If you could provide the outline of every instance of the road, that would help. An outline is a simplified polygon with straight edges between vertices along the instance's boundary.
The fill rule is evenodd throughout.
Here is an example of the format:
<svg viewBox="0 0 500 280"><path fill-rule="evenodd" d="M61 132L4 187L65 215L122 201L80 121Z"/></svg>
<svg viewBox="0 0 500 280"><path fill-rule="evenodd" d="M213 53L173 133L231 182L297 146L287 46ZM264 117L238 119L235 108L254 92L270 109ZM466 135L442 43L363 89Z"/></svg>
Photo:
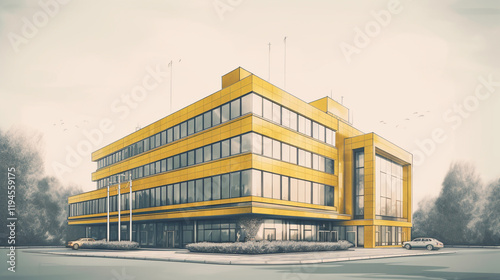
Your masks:
<svg viewBox="0 0 500 280"><path fill-rule="evenodd" d="M274 265L258 266L216 265L173 262L134 260L62 256L39 254L26 252L22 249L16 250L16 273L7 271L7 249L0 249L0 263L1 261L0 279L33 279L48 280L69 279L73 280L86 279L124 280L183 279L199 279L208 280L212 279L261 280L273 279L288 280L341 279L500 279L500 249L458 249L454 248L455 254L380 259L305 265Z"/></svg>

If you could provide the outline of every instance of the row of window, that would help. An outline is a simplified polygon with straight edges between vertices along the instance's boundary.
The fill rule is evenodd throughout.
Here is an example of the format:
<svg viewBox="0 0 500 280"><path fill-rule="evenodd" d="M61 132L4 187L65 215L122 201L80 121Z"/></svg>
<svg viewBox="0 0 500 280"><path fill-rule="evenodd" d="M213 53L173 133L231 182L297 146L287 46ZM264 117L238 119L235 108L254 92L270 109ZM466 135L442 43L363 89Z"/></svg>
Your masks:
<svg viewBox="0 0 500 280"><path fill-rule="evenodd" d="M112 184L118 183L118 176L122 176L126 178L136 179L156 174L202 163L243 153L250 152L294 164L324 172L334 174L334 160L322 156L252 132L211 144L142 166L124 172L120 174L114 175L98 180L97 184L98 188L102 188Z"/></svg>
<svg viewBox="0 0 500 280"><path fill-rule="evenodd" d="M328 128L288 109L264 98L254 93L250 93L240 98L231 101L218 107L183 122L175 126L121 149L121 150L98 160L98 169L147 151L183 138L193 134L231 120L248 113L252 113L299 132L331 145L335 147L335 131Z"/></svg>
<svg viewBox="0 0 500 280"><path fill-rule="evenodd" d="M132 192L132 205L134 209L195 202L214 200L247 196L251 195L320 205L334 206L334 187L259 170L250 169L210 177L137 191ZM92 200L70 204L70 216L75 216L102 213L107 212L107 203L106 198ZM121 210L129 210L129 194L121 194ZM117 211L118 207L117 196L110 196L110 212Z"/></svg>

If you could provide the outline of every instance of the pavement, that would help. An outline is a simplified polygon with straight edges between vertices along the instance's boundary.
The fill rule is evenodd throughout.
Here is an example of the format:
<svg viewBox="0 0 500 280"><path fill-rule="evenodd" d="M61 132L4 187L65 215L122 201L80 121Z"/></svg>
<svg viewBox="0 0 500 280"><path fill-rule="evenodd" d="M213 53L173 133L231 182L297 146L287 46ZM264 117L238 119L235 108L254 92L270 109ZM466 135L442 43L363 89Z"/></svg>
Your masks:
<svg viewBox="0 0 500 280"><path fill-rule="evenodd" d="M408 250L401 248L377 248L373 249L363 248L353 248L343 251L310 252L253 255L239 254L194 253L184 249L142 249L130 251L106 250L97 250L87 249L73 250L70 248L31 248L22 250L25 252L43 254L90 257L128 259L179 262L198 263L228 265L281 265L312 264L374 259L403 257L414 256L424 256L457 253L454 250L445 248L439 250L429 251L422 249L416 249Z"/></svg>

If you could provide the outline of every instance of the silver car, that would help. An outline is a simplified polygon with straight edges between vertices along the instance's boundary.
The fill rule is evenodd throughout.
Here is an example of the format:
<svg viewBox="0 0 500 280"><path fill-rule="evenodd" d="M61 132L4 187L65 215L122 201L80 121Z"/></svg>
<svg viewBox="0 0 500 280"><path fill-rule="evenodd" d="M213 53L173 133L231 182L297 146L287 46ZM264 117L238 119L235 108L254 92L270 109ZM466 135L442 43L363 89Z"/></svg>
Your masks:
<svg viewBox="0 0 500 280"><path fill-rule="evenodd" d="M409 250L413 248L425 248L429 250L439 249L444 247L443 243L438 240L431 238L417 238L411 241L404 242L402 246L403 247Z"/></svg>

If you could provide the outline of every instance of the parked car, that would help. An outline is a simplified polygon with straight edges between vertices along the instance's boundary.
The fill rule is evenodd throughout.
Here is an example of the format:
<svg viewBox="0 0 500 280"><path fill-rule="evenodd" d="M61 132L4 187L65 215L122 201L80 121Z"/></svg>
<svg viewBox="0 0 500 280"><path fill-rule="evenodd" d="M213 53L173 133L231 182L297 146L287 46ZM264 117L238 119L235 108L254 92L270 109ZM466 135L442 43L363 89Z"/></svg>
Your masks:
<svg viewBox="0 0 500 280"><path fill-rule="evenodd" d="M432 238L417 238L411 241L404 242L402 246L403 247L409 250L413 248L425 248L428 250L432 250L436 249L436 250L444 247L443 243L436 239Z"/></svg>
<svg viewBox="0 0 500 280"><path fill-rule="evenodd" d="M95 242L95 239L91 238L81 238L75 241L69 241L66 246L66 247L71 248L75 249L73 250L78 250L82 245L83 243L90 242Z"/></svg>

